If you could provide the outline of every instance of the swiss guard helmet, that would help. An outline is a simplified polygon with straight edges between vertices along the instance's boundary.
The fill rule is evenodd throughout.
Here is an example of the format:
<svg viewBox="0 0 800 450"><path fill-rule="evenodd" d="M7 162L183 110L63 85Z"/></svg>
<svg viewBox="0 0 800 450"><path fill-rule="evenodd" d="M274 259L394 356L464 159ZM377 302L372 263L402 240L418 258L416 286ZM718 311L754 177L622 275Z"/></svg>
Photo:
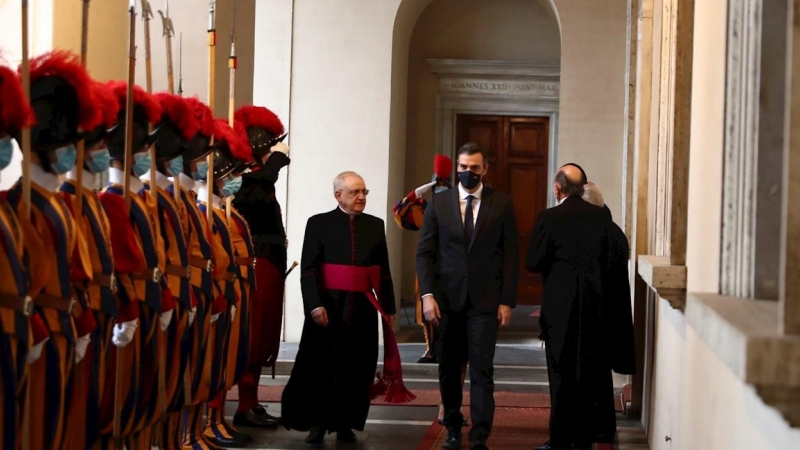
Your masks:
<svg viewBox="0 0 800 450"><path fill-rule="evenodd" d="M214 157L214 179L219 180L231 174L240 166L241 162L249 157L250 148L246 140L233 129L229 125L227 121L222 119L216 119L214 132L215 142L213 151Z"/></svg>
<svg viewBox="0 0 800 450"><path fill-rule="evenodd" d="M6 135L16 135L25 127L33 126L36 120L30 105L25 97L18 74L12 69L8 67L0 65L0 136L7 136L1 139L11 138Z"/></svg>
<svg viewBox="0 0 800 450"><path fill-rule="evenodd" d="M119 103L113 91L106 84L95 81L91 84L94 92L97 107L101 114L102 120L100 124L92 130L87 133L84 140L85 147L87 151L99 144L104 140L108 138L110 134L118 125Z"/></svg>
<svg viewBox="0 0 800 450"><path fill-rule="evenodd" d="M164 93L156 93L153 98L160 104L162 112L161 120L158 130L155 134L156 158L158 163L173 159L187 151L189 142L200 130L200 126L194 115L193 108L184 98L174 94Z"/></svg>
<svg viewBox="0 0 800 450"><path fill-rule="evenodd" d="M277 115L265 107L257 106L243 106L235 112L234 119L242 124L246 132L249 143L251 147L254 159L260 162L263 157L270 152L272 147L286 138L284 127Z"/></svg>
<svg viewBox="0 0 800 450"><path fill-rule="evenodd" d="M93 82L77 56L68 51L52 51L30 60L30 104L36 118L36 123L31 129L31 149L39 155L40 164L46 170L52 173L57 151L66 146L73 145L102 122L101 110L96 107L94 92L91 88ZM15 139L21 144L21 130L17 130L14 134Z"/></svg>
<svg viewBox="0 0 800 450"><path fill-rule="evenodd" d="M132 152L134 154L146 151L155 139L155 131L150 134L149 129L151 125L155 127L160 121L162 113L161 108L157 101L141 87L134 85L133 90L134 95L133 114L133 129ZM117 98L119 108L118 117L119 125L109 134L109 151L113 160L125 160L125 130L127 95L128 84L123 81L112 81L107 84Z"/></svg>
<svg viewBox="0 0 800 450"><path fill-rule="evenodd" d="M207 156L213 150L210 146L210 142L215 130L215 124L211 110L208 106L195 97L186 98L187 104L191 107L195 118L199 126L199 130L193 137L189 139L187 151L183 155L183 160L184 166L183 171L185 175L192 176L191 162Z"/></svg>

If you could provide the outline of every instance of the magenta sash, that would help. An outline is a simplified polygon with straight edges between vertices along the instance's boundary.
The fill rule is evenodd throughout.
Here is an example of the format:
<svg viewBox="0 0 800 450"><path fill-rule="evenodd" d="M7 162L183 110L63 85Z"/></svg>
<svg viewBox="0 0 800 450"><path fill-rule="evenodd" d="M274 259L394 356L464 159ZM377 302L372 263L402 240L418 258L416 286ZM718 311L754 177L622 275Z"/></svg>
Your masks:
<svg viewBox="0 0 800 450"><path fill-rule="evenodd" d="M412 400L417 397L405 388L403 381L401 361L396 339L392 328L389 324L387 315L383 310L376 296L380 289L381 272L379 266L370 266L366 267L349 265L329 264L323 264L322 268L324 281L326 289L364 293L381 316L384 340L384 371L376 373L376 378L370 390L372 399L385 394L385 401L389 403L404 403Z"/></svg>

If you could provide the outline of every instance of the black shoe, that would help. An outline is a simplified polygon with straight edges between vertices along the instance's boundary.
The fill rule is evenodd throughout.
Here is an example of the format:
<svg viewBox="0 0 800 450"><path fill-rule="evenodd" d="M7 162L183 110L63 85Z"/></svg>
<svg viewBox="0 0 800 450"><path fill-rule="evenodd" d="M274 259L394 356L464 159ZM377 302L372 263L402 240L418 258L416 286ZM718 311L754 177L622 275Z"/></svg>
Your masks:
<svg viewBox="0 0 800 450"><path fill-rule="evenodd" d="M422 364L433 364L437 363L437 360L435 356L429 352L426 352L417 362L417 363Z"/></svg>
<svg viewBox="0 0 800 450"><path fill-rule="evenodd" d="M486 444L485 441L478 441L470 444L470 450L489 450L489 448Z"/></svg>
<svg viewBox="0 0 800 450"><path fill-rule="evenodd" d="M263 406L259 405L251 409L244 413L235 413L233 420L233 425L236 427L271 428L277 427L281 419L270 415Z"/></svg>
<svg viewBox="0 0 800 450"><path fill-rule="evenodd" d="M467 420L463 418L462 427L468 427L469 425ZM442 419L437 419L437 423L440 425L445 426L444 420Z"/></svg>
<svg viewBox="0 0 800 450"><path fill-rule="evenodd" d="M247 443L243 441L232 438L230 439L222 437L212 437L206 436L207 440L213 445L220 448L242 448L246 447Z"/></svg>
<svg viewBox="0 0 800 450"><path fill-rule="evenodd" d="M343 443L353 443L357 442L357 437L351 429L344 429L346 430L341 430L337 432L337 441Z"/></svg>
<svg viewBox="0 0 800 450"><path fill-rule="evenodd" d="M550 444L550 442L549 440L544 443L544 444L540 446L534 447L534 450L551 450L552 448Z"/></svg>
<svg viewBox="0 0 800 450"><path fill-rule="evenodd" d="M314 445L318 445L322 444L325 436L325 428L319 428L313 427L310 431L308 435L305 440L306 443Z"/></svg>
<svg viewBox="0 0 800 450"><path fill-rule="evenodd" d="M448 430L447 436L443 445L443 449L454 450L460 449L462 440L461 437L461 433L460 429L458 430Z"/></svg>

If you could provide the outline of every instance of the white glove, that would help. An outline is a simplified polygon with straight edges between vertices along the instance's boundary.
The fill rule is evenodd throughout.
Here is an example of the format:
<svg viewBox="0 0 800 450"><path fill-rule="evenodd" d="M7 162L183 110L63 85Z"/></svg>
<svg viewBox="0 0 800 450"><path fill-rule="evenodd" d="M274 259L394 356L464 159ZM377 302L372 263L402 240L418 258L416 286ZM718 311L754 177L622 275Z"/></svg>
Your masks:
<svg viewBox="0 0 800 450"><path fill-rule="evenodd" d="M91 332L85 335L78 338L76 342L75 353L75 364L79 363L85 356L88 346L91 341Z"/></svg>
<svg viewBox="0 0 800 450"><path fill-rule="evenodd" d="M217 321L221 313L216 313L218 314L212 314L210 320L211 323L213 323Z"/></svg>
<svg viewBox="0 0 800 450"><path fill-rule="evenodd" d="M40 357L43 349L44 344L49 340L49 336L41 342L31 347L27 355L26 362L30 365L34 364Z"/></svg>
<svg viewBox="0 0 800 450"><path fill-rule="evenodd" d="M421 198L424 194L432 189L437 182L433 181L431 182L423 185L415 189L415 194L417 198Z"/></svg>
<svg viewBox="0 0 800 450"><path fill-rule="evenodd" d="M114 325L112 340L113 344L119 347L124 347L132 342L135 332L138 327L138 318L131 321L120 323Z"/></svg>
<svg viewBox="0 0 800 450"><path fill-rule="evenodd" d="M196 315L196 307L194 307L189 311L188 324L190 327L193 323L195 319Z"/></svg>
<svg viewBox="0 0 800 450"><path fill-rule="evenodd" d="M279 142L269 149L273 152L281 152L287 155L288 155L290 149L288 145L287 145L283 142Z"/></svg>
<svg viewBox="0 0 800 450"><path fill-rule="evenodd" d="M170 310L160 314L160 327L161 331L165 331L168 327L172 319L174 312L174 310Z"/></svg>
<svg viewBox="0 0 800 450"><path fill-rule="evenodd" d="M234 304L231 307L231 316L230 320L232 324L233 323L235 319L237 309Z"/></svg>

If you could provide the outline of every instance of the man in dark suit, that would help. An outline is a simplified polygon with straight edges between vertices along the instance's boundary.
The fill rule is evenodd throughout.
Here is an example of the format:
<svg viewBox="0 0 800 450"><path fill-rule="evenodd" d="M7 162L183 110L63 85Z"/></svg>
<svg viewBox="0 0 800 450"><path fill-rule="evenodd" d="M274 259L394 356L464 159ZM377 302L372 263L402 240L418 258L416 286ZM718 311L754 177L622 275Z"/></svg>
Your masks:
<svg viewBox="0 0 800 450"><path fill-rule="evenodd" d="M486 449L486 442L491 431L494 412L493 360L498 330L509 323L512 308L516 305L518 274L518 241L515 217L510 197L483 185L482 179L488 171L487 151L472 142L459 148L457 164L459 180L458 188L435 194L426 210L417 252L417 273L423 300L423 310L426 320L440 327L439 366L440 388L445 410L444 424L449 432L443 448L460 449L463 417L460 411L462 399L461 366L464 360L469 360L471 387L471 411L472 427L469 433L470 449Z"/></svg>
<svg viewBox="0 0 800 450"><path fill-rule="evenodd" d="M603 209L590 204L582 199L585 181L579 167L570 164L561 167L555 176L554 191L559 206L539 212L530 243L526 264L528 270L543 274L544 294L540 324L542 332L541 338L545 341L551 399L550 442L543 447L554 449L590 448L599 431L595 414L601 374L609 371L607 356L604 352L601 313L604 296L604 284L608 279L609 251L609 219Z"/></svg>

